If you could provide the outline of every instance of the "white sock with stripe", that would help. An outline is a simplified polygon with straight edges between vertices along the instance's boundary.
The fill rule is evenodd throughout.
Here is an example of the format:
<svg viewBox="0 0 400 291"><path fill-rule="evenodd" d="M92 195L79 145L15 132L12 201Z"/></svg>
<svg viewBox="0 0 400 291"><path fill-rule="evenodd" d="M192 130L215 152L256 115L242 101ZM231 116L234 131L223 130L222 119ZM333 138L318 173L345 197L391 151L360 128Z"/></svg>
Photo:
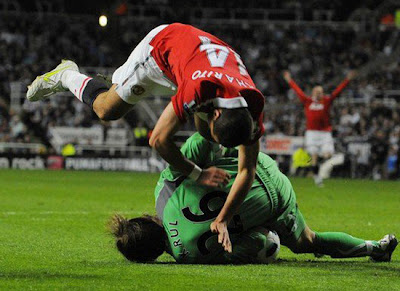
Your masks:
<svg viewBox="0 0 400 291"><path fill-rule="evenodd" d="M87 84L92 78L85 75L81 73L71 70L67 70L62 74L61 78L62 86L69 89L82 103L82 95L85 88Z"/></svg>

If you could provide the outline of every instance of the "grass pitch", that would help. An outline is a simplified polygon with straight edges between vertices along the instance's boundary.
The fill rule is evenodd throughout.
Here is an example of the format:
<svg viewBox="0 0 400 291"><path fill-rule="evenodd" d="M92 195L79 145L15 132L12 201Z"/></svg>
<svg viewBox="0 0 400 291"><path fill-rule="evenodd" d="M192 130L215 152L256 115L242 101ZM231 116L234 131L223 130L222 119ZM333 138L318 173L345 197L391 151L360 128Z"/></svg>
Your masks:
<svg viewBox="0 0 400 291"><path fill-rule="evenodd" d="M35 289L52 290L56 289L131 290L326 290L400 290L400 249L395 252L391 263L372 263L367 258L339 260L326 257L317 259L310 255L295 255L283 247L280 254L280 262L271 265L217 266L195 265L176 265L168 255L163 255L155 264L134 264L125 260L116 250L111 236L107 234L105 224L112 213L118 212L130 217L154 212L153 190L159 175L152 174L130 173L47 171L16 171L2 170L0 177L0 290L15 289ZM400 233L400 182L379 182L359 180L328 180L325 188L315 188L311 179L292 179L298 198L299 206L311 228L318 231L343 231L364 239L379 239L388 233Z"/></svg>

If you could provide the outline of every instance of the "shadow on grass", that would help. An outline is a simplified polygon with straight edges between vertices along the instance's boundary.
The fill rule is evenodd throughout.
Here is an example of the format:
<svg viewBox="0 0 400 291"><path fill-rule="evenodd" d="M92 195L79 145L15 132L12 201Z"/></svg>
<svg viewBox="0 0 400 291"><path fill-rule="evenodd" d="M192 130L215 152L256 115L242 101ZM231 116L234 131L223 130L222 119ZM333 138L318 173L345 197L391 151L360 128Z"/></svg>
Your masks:
<svg viewBox="0 0 400 291"><path fill-rule="evenodd" d="M37 270L39 271L28 271L6 272L0 272L0 278L5 279L61 279L94 279L102 277L103 276L91 274L83 274L61 273L57 273L45 271L41 271Z"/></svg>
<svg viewBox="0 0 400 291"><path fill-rule="evenodd" d="M378 271L398 273L396 274L400 276L400 265L396 262L383 262L381 263L369 261L368 259L362 261L348 260L350 261L342 260L308 260L286 259L279 259L273 264L277 265L281 265L285 267L300 268L314 268L330 270L353 270L377 272Z"/></svg>
<svg viewBox="0 0 400 291"><path fill-rule="evenodd" d="M396 273L400 276L400 264L397 262L385 262L379 263L370 261L366 258L365 261L347 260L349 261L341 260L309 260L287 259L279 259L271 265L277 266L282 265L282 267L297 268L315 268L329 270L349 270L368 271L375 272L379 271ZM152 262L145 264L154 265L173 265L182 266L182 264L178 264L174 262ZM259 264L246 264L242 265L229 265L232 266L262 266ZM227 266L220 264L214 264L211 266ZM189 265L198 266L198 264L184 264Z"/></svg>
<svg viewBox="0 0 400 291"><path fill-rule="evenodd" d="M100 261L84 261L78 262L82 265L86 267L115 267L128 266L133 264L136 265L182 265L172 261L165 261L145 262L146 263L131 262L127 260L122 258L121 260Z"/></svg>
<svg viewBox="0 0 400 291"><path fill-rule="evenodd" d="M79 263L87 267L96 268L125 268L131 266L147 266L151 268L159 266L162 267L173 266L178 267L188 267L190 268L198 266L213 266L218 268L223 267L233 268L242 266L255 267L262 267L269 268L273 266L278 267L298 269L304 268L313 269L319 269L328 272L335 272L350 271L370 273L371 275L375 275L375 274L400 277L400 266L399 262L383 263L377 263L367 260L369 259L361 260L354 259L352 260L332 260L316 259L312 260L296 259L278 259L276 262L269 266L247 264L243 265L227 265L215 264L211 265L189 264L178 264L172 261L159 261L143 263L136 263L123 259L119 260L99 261L82 261Z"/></svg>

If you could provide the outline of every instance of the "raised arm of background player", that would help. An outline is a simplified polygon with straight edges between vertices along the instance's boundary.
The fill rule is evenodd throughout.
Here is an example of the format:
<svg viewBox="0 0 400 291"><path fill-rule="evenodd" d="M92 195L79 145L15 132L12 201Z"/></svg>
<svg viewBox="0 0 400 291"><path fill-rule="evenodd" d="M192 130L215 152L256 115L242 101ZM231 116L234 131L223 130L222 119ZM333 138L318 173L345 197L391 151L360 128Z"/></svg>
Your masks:
<svg viewBox="0 0 400 291"><path fill-rule="evenodd" d="M295 92L298 97L302 103L307 103L305 102L311 101L311 98L305 94L303 90L299 87L295 81L293 80L289 71L284 71L283 73L283 77L289 85ZM332 101L337 97L339 96L339 95L348 84L350 80L354 79L354 78L357 74L356 70L351 70L347 75L345 79L340 83L330 96L329 100Z"/></svg>
<svg viewBox="0 0 400 291"><path fill-rule="evenodd" d="M350 81L356 77L357 73L358 72L354 70L350 70L345 79L341 82L331 94L329 99L331 102L337 97L338 97L343 90L349 83Z"/></svg>
<svg viewBox="0 0 400 291"><path fill-rule="evenodd" d="M311 98L305 94L305 92L298 86L296 82L292 79L291 74L289 71L284 71L283 73L283 77L289 85L295 92L298 97L303 104L307 102L308 100L310 103L311 99Z"/></svg>

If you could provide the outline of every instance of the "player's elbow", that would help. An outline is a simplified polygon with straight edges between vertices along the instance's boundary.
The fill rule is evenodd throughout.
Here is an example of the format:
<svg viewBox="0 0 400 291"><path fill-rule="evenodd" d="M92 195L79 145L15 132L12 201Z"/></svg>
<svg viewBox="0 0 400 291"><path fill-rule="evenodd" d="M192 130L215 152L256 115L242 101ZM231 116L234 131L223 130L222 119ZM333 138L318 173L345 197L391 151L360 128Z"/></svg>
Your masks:
<svg viewBox="0 0 400 291"><path fill-rule="evenodd" d="M149 146L158 151L159 151L166 142L166 138L161 135L162 134L153 133L150 138L149 141Z"/></svg>
<svg viewBox="0 0 400 291"><path fill-rule="evenodd" d="M153 133L149 139L149 145L151 148L155 148L156 147L157 137L156 138L154 134Z"/></svg>
<svg viewBox="0 0 400 291"><path fill-rule="evenodd" d="M246 167L240 170L241 174L245 175L249 177L253 177L254 178L256 173L256 169L255 165L254 167L248 166L250 167Z"/></svg>
<svg viewBox="0 0 400 291"><path fill-rule="evenodd" d="M252 182L255 178L256 172L256 168L248 167L250 168L245 167L247 168L240 169L238 173L238 175L245 177L246 180Z"/></svg>

